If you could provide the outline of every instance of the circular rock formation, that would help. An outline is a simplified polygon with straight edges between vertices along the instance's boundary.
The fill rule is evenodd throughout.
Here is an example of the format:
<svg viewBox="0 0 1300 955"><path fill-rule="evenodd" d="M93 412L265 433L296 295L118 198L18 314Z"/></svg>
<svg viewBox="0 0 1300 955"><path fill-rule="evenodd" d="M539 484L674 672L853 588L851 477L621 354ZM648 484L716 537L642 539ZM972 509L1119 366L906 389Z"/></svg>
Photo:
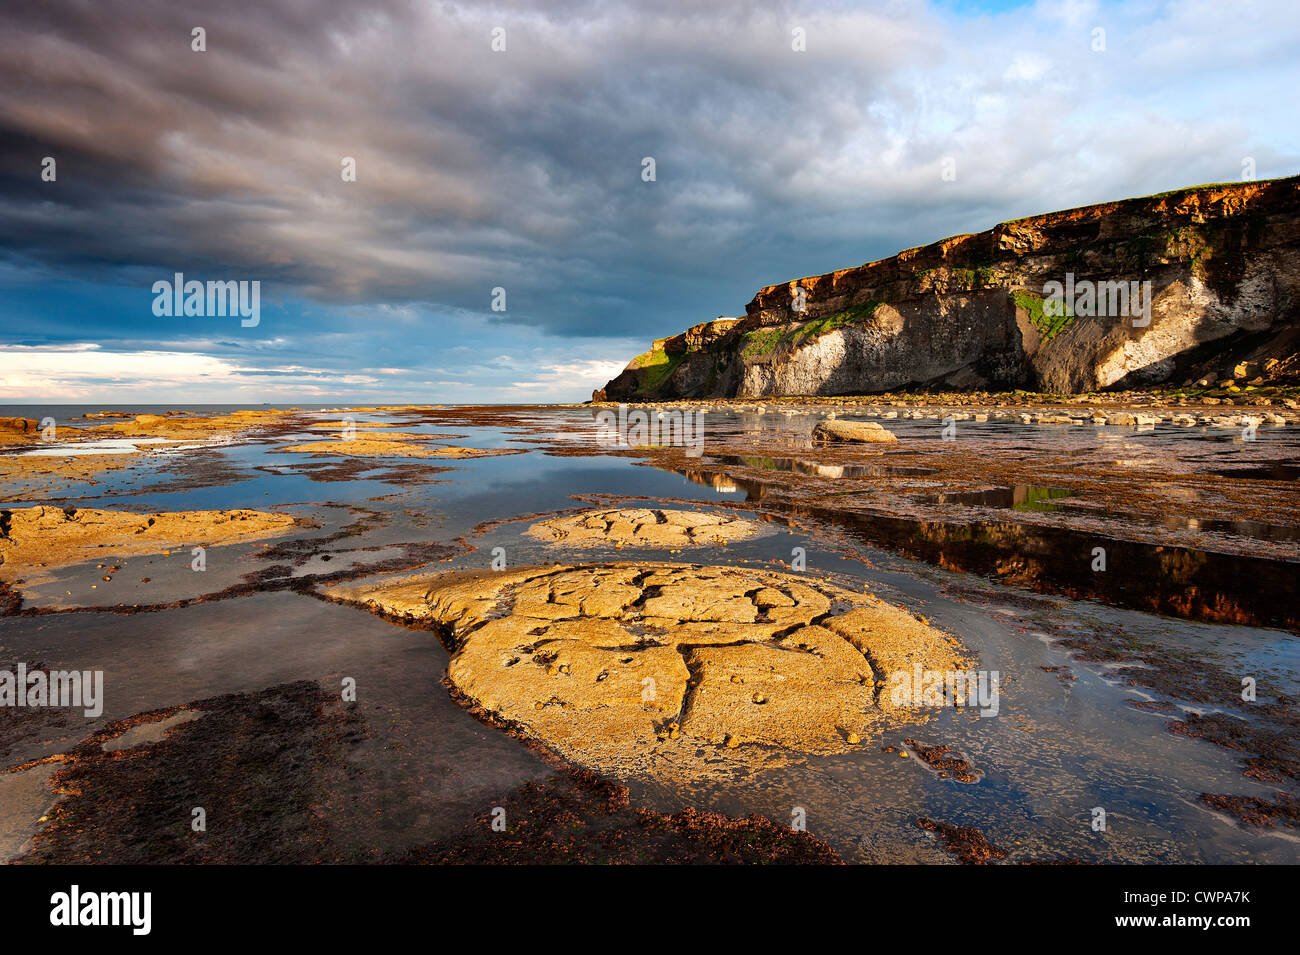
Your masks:
<svg viewBox="0 0 1300 955"><path fill-rule="evenodd" d="M531 536L552 542L575 546L612 544L654 547L677 547L724 544L754 536L759 531L759 525L752 521L721 514L683 510L641 509L593 510L551 519L532 525L526 532Z"/></svg>
<svg viewBox="0 0 1300 955"><path fill-rule="evenodd" d="M788 762L803 755L841 753L891 725L923 721L928 711L894 706L888 684L893 673L962 669L968 663L956 640L871 595L849 591L797 575L738 568L664 564L602 564L418 577L387 584L332 588L328 594L395 616L438 624L453 653L447 674L451 683L484 711L577 763L602 772L697 776Z"/></svg>

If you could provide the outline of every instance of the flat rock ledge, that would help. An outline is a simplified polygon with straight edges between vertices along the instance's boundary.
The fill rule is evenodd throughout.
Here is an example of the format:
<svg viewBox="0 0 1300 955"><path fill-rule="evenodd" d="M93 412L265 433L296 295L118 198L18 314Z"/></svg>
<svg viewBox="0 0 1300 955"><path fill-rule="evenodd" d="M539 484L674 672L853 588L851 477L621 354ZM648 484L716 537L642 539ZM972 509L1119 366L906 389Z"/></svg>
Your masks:
<svg viewBox="0 0 1300 955"><path fill-rule="evenodd" d="M813 439L823 441L843 441L873 443L896 443L898 439L895 435L876 422L867 422L832 419L819 423L813 430Z"/></svg>
<svg viewBox="0 0 1300 955"><path fill-rule="evenodd" d="M284 535L301 525L292 515L246 509L141 513L99 509L38 506L0 510L0 579L13 579L16 575L44 567L49 568L72 565L91 560L157 553L173 547L212 546L254 541Z"/></svg>
<svg viewBox="0 0 1300 955"><path fill-rule="evenodd" d="M726 544L755 536L761 529L756 522L724 514L696 511L640 508L592 510L539 522L528 528L527 535L565 546L602 546L681 547Z"/></svg>
<svg viewBox="0 0 1300 955"><path fill-rule="evenodd" d="M522 449L506 448L474 448L443 446L432 447L420 445L406 441L364 438L345 440L315 441L288 446L279 450L284 452L355 457L404 457L460 459L497 456L522 453Z"/></svg>
<svg viewBox="0 0 1300 955"><path fill-rule="evenodd" d="M870 594L853 592L805 576L745 568L659 563L529 567L510 572L458 572L328 588L326 595L413 623L434 624L452 650L449 683L488 714L574 763L607 774L699 778L785 765L806 757L848 752L893 726L923 722L936 711L892 704L888 681L898 671L965 669L971 662L957 640Z"/></svg>

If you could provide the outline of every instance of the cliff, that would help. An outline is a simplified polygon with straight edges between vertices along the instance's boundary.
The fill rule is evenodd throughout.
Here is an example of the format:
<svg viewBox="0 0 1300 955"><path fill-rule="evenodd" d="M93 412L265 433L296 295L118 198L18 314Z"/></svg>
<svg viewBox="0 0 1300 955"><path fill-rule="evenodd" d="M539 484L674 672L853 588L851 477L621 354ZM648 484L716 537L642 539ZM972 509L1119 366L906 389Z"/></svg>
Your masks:
<svg viewBox="0 0 1300 955"><path fill-rule="evenodd" d="M1026 388L1056 394L1177 384L1211 373L1226 377L1244 361L1254 374L1294 381L1300 372L1300 176L1277 180L1202 186L1009 221L979 234L956 236L865 265L764 287L746 307L746 317L702 323L656 344L593 396L593 400L627 401L696 398L863 394L904 390L999 390Z"/></svg>

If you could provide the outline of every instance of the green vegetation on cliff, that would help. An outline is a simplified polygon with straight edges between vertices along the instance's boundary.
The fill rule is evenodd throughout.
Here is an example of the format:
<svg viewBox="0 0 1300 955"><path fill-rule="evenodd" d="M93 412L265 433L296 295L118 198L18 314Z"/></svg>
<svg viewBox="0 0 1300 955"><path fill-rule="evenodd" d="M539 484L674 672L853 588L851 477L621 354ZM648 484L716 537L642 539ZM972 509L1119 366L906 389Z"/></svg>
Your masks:
<svg viewBox="0 0 1300 955"><path fill-rule="evenodd" d="M742 356L747 360L757 360L771 355L782 345L792 350L840 328L870 318L883 301L871 300L835 314L812 320L802 324L773 326L753 330L743 335Z"/></svg>
<svg viewBox="0 0 1300 955"><path fill-rule="evenodd" d="M643 372L639 377L637 392L641 394L651 393L664 383L685 357L685 354L671 355L661 348L656 348L634 359L633 366Z"/></svg>
<svg viewBox="0 0 1300 955"><path fill-rule="evenodd" d="M785 330L784 325L768 328L762 328L746 332L742 338L741 354L747 360L755 360L771 354L782 340Z"/></svg>
<svg viewBox="0 0 1300 955"><path fill-rule="evenodd" d="M955 268L951 270L952 276L960 281L964 288L971 289L985 287L992 282L994 273L993 268L987 264L974 269L962 268Z"/></svg>
<svg viewBox="0 0 1300 955"><path fill-rule="evenodd" d="M794 347L815 339L839 328L870 318L883 302L876 299L851 307L847 310L836 314L811 321L795 331L792 337Z"/></svg>
<svg viewBox="0 0 1300 955"><path fill-rule="evenodd" d="M1030 322L1038 332L1043 342L1048 342L1067 327L1075 317L1068 303L1061 303L1063 313L1055 316L1046 314L1044 310L1044 300L1042 296L1027 290L1018 290L1010 293L1012 299L1016 306L1026 311Z"/></svg>

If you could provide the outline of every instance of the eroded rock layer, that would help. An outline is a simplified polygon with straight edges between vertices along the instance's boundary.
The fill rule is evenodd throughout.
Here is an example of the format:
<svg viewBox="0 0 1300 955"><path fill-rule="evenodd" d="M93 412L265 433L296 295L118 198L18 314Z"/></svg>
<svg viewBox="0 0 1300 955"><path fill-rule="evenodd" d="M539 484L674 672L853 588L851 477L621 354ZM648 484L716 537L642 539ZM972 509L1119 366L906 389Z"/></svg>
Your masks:
<svg viewBox="0 0 1300 955"><path fill-rule="evenodd" d="M970 665L958 641L871 594L852 592L805 576L740 568L666 564L602 564L521 569L513 572L443 574L369 585L331 588L328 595L395 616L440 625L453 652L447 678L479 707L574 762L602 772L697 776L786 763L797 757L846 751L895 723L920 721L934 712L894 705L887 688L892 674L922 669L948 671Z"/></svg>
<svg viewBox="0 0 1300 955"><path fill-rule="evenodd" d="M725 544L753 536L760 528L755 522L722 514L683 510L636 508L595 509L532 524L527 533L531 536L568 546L626 545L649 547L678 547Z"/></svg>
<svg viewBox="0 0 1300 955"><path fill-rule="evenodd" d="M406 440L390 440L386 438L355 438L333 441L315 441L283 447L282 451L318 455L339 455L353 457L426 457L459 459L497 456L509 454L522 453L519 449L503 448L475 448L419 445ZM425 437L419 434L410 437Z"/></svg>

